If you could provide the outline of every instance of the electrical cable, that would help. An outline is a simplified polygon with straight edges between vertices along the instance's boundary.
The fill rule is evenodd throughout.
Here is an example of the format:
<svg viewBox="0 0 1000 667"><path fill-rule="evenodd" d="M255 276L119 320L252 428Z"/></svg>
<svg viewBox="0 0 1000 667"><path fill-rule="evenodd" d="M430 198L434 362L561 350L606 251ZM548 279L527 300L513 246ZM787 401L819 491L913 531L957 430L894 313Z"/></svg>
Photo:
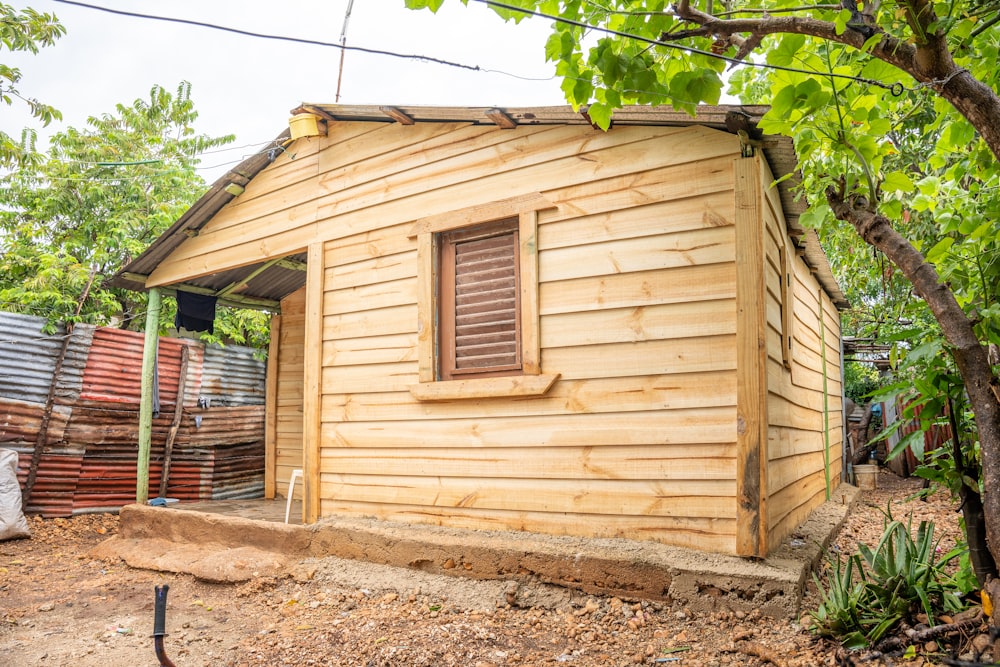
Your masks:
<svg viewBox="0 0 1000 667"><path fill-rule="evenodd" d="M463 64L434 57L416 54L406 54L384 50L357 46L349 46L331 42L260 33L204 22L187 19L159 16L121 10L70 0L52 0L58 3L90 9L128 17L176 23L212 29L250 37L347 50L434 63L474 71L484 71L478 66Z"/></svg>
<svg viewBox="0 0 1000 667"><path fill-rule="evenodd" d="M636 41L647 44L704 56L736 65L743 65L751 67L853 81L885 89L898 96L908 89L900 82L889 84L869 78L830 72L809 71L791 67L747 60L742 60L689 46L660 40L591 24L538 11L526 9L494 0L473 0L477 2L495 8L518 12L523 14L547 19L560 23ZM918 87L940 84L943 85L957 74L965 70L960 68L944 80L937 80L919 84Z"/></svg>

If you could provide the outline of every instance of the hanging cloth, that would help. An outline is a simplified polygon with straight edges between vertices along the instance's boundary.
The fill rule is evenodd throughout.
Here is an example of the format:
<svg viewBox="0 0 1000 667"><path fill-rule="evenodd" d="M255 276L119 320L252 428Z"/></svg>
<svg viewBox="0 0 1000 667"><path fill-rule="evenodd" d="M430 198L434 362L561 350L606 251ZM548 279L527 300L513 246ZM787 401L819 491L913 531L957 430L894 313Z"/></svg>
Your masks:
<svg viewBox="0 0 1000 667"><path fill-rule="evenodd" d="M182 328L195 332L207 331L211 334L214 330L214 322L217 297L209 295L204 295L181 291L177 291L176 295L177 311L175 318L175 327Z"/></svg>

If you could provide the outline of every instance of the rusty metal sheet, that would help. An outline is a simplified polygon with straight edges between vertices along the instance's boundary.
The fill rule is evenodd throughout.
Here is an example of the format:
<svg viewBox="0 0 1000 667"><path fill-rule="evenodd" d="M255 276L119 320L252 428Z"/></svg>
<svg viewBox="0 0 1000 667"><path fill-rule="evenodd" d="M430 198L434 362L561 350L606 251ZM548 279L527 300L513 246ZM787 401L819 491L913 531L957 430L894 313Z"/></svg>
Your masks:
<svg viewBox="0 0 1000 667"><path fill-rule="evenodd" d="M265 401L265 384L266 362L256 357L254 348L228 345L224 347L207 346L204 351L203 373L199 395L209 400L209 406L226 406L263 405Z"/></svg>
<svg viewBox="0 0 1000 667"><path fill-rule="evenodd" d="M35 403L45 404L52 382L57 360L67 334L63 326L57 326L52 333L46 333L47 321L43 318L11 313L0 313L0 397ZM84 365L94 327L80 324L72 331L57 386L56 395L63 398L71 398L78 393Z"/></svg>
<svg viewBox="0 0 1000 667"><path fill-rule="evenodd" d="M0 443L19 443L33 448L44 414L44 404L27 402L0 396ZM54 405L50 420L45 444L51 445L64 440L66 426L70 418L72 409L64 405Z"/></svg>
<svg viewBox="0 0 1000 667"><path fill-rule="evenodd" d="M140 333L104 327L95 330L90 352L84 372L81 399L88 400L139 404L141 392L141 375L144 335ZM176 401L182 344L189 346L190 342L167 338L160 338L158 346L157 367L161 408Z"/></svg>

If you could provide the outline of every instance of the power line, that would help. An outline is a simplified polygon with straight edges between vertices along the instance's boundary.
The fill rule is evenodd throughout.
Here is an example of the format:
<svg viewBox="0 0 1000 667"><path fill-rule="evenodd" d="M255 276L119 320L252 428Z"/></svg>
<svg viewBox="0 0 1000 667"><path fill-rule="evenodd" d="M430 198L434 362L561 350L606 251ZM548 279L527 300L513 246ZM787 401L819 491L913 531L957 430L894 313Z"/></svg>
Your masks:
<svg viewBox="0 0 1000 667"><path fill-rule="evenodd" d="M54 0L54 2L130 17L189 25L257 38L347 50L434 63L474 71L485 71L477 65L470 65L418 54L405 54L386 50L355 46L349 46L339 43L254 32L195 20L161 16L132 12L94 5L73 0Z"/></svg>
<svg viewBox="0 0 1000 667"><path fill-rule="evenodd" d="M686 52L720 60L735 65L743 65L751 67L848 80L875 86L888 90L895 95L901 95L904 89L902 83L887 84L877 80L842 74L804 70L791 67L738 59L686 45L669 42L630 33L538 11L526 9L494 0L474 0L490 7L518 12L523 14L547 19L560 23L636 41L650 45Z"/></svg>

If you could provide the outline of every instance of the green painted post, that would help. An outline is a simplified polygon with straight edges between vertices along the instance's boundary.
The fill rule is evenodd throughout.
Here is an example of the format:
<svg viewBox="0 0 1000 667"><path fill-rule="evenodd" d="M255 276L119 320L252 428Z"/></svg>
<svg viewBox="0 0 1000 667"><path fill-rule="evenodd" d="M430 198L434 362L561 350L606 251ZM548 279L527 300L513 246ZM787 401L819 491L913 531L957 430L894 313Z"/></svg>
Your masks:
<svg viewBox="0 0 1000 667"><path fill-rule="evenodd" d="M136 500L137 504L144 504L148 501L149 487L149 468L152 426L154 366L157 358L159 318L161 295L159 288L149 289L141 377L141 392L139 418Z"/></svg>

